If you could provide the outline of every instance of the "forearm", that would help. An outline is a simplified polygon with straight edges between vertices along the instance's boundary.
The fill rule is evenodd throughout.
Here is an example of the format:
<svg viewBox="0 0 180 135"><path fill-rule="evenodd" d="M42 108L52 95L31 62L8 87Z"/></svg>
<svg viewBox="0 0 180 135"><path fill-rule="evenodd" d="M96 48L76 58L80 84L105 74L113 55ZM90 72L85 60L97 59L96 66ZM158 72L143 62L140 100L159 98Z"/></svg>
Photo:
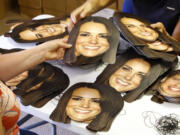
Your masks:
<svg viewBox="0 0 180 135"><path fill-rule="evenodd" d="M92 3L92 5L95 5L93 6L99 9L99 10L113 3L115 0L86 0Z"/></svg>
<svg viewBox="0 0 180 135"><path fill-rule="evenodd" d="M39 51L40 48L35 47L37 48L36 49L34 48L18 52L8 54L0 55L0 63L1 61L0 70L0 80L6 81L19 74L27 70L44 61L45 52L43 50Z"/></svg>
<svg viewBox="0 0 180 135"><path fill-rule="evenodd" d="M180 41L180 16L179 19L173 32L172 37L173 37L177 40Z"/></svg>
<svg viewBox="0 0 180 135"><path fill-rule="evenodd" d="M18 52L0 55L0 63L1 61L0 68L0 80L7 81L17 75L45 61L46 60L56 60L61 59L63 58L64 50L67 48L73 47L69 44L65 43L64 39L56 39L54 40L48 41L30 49ZM63 48L63 52L62 50Z"/></svg>

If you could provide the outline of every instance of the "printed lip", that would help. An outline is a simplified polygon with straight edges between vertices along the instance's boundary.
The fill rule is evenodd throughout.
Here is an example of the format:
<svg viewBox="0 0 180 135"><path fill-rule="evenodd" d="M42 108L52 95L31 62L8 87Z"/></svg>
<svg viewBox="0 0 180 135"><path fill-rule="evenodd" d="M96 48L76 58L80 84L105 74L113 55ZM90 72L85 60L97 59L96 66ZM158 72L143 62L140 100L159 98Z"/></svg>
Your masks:
<svg viewBox="0 0 180 135"><path fill-rule="evenodd" d="M116 78L116 83L117 83L124 86L130 85L131 84L118 78Z"/></svg>
<svg viewBox="0 0 180 135"><path fill-rule="evenodd" d="M73 110L78 113L85 114L92 112L89 110L87 110L76 108Z"/></svg>
<svg viewBox="0 0 180 135"><path fill-rule="evenodd" d="M153 34L145 32L141 32L140 34L144 36L151 36Z"/></svg>
<svg viewBox="0 0 180 135"><path fill-rule="evenodd" d="M100 49L102 47L98 46L87 45L83 45L83 48L89 50L94 50L92 51Z"/></svg>
<svg viewBox="0 0 180 135"><path fill-rule="evenodd" d="M151 43L151 45L156 46L158 46L162 44L161 42L157 41L153 43Z"/></svg>
<svg viewBox="0 0 180 135"><path fill-rule="evenodd" d="M178 92L180 92L180 88L176 86L170 86L167 88L171 91Z"/></svg>
<svg viewBox="0 0 180 135"><path fill-rule="evenodd" d="M48 28L47 31L50 32L54 32L56 31L52 28Z"/></svg>

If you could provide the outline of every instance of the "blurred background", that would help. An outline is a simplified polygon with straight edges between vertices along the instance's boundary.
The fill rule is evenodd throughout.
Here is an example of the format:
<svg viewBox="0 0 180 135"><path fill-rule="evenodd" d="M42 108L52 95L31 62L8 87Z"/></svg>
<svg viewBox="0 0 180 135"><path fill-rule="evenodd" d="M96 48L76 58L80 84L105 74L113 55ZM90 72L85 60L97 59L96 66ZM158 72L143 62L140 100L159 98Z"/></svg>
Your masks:
<svg viewBox="0 0 180 135"><path fill-rule="evenodd" d="M8 31L10 26L5 24L7 20L17 19L21 19L32 18L38 15L43 14L50 14L52 15L61 17L62 16L69 16L72 11L86 1L87 0L0 0L0 35L1 35ZM116 10L121 10L123 0L120 0L116 2L109 6L109 8Z"/></svg>

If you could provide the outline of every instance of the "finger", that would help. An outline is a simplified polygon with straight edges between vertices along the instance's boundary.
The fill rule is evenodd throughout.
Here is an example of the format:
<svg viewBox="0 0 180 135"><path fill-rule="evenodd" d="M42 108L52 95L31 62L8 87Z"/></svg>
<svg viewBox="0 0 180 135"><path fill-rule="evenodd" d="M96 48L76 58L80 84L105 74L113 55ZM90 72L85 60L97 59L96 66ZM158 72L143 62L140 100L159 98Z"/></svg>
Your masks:
<svg viewBox="0 0 180 135"><path fill-rule="evenodd" d="M68 32L70 33L72 29L74 26L74 24L72 20L71 20L68 25Z"/></svg>
<svg viewBox="0 0 180 135"><path fill-rule="evenodd" d="M63 48L71 48L72 46L72 45L64 42L63 39L54 39L56 40L52 40L45 43L47 44L51 44L55 46ZM58 45L59 46L57 46L57 45Z"/></svg>
<svg viewBox="0 0 180 135"><path fill-rule="evenodd" d="M83 5L76 9L71 13L70 17L73 23L76 24L80 18L80 14L82 11L84 7L84 3Z"/></svg>
<svg viewBox="0 0 180 135"><path fill-rule="evenodd" d="M19 81L17 82L9 82L5 84L8 86L14 87L17 86L20 82Z"/></svg>
<svg viewBox="0 0 180 135"><path fill-rule="evenodd" d="M65 51L63 48L59 48L57 52L57 59L62 59L64 57Z"/></svg>
<svg viewBox="0 0 180 135"><path fill-rule="evenodd" d="M75 13L78 11L73 11L70 16L70 17L72 21L72 23L76 24L77 20L76 18L78 15L77 14L79 13Z"/></svg>
<svg viewBox="0 0 180 135"><path fill-rule="evenodd" d="M157 23L151 24L151 27L155 28L159 28L160 29L164 28L164 25L162 23L158 22Z"/></svg>
<svg viewBox="0 0 180 135"><path fill-rule="evenodd" d="M67 43L61 42L60 44L59 42L59 47L64 48L71 48L72 46L72 45Z"/></svg>
<svg viewBox="0 0 180 135"><path fill-rule="evenodd" d="M62 41L66 43L67 43L69 36L70 35L65 35L67 36L63 37Z"/></svg>

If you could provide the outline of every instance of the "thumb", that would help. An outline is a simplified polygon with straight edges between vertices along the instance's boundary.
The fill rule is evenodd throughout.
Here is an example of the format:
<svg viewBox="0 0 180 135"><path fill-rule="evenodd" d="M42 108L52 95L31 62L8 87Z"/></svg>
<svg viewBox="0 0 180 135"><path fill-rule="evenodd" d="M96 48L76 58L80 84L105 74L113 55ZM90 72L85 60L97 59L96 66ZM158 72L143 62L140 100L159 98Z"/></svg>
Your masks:
<svg viewBox="0 0 180 135"><path fill-rule="evenodd" d="M56 39L54 40L54 44L57 44L59 46L57 47L66 48L71 48L73 46L70 44L66 43L66 39L65 38L63 39Z"/></svg>
<svg viewBox="0 0 180 135"><path fill-rule="evenodd" d="M72 20L71 19L68 25L68 32L70 33L72 29L74 26L74 24Z"/></svg>

